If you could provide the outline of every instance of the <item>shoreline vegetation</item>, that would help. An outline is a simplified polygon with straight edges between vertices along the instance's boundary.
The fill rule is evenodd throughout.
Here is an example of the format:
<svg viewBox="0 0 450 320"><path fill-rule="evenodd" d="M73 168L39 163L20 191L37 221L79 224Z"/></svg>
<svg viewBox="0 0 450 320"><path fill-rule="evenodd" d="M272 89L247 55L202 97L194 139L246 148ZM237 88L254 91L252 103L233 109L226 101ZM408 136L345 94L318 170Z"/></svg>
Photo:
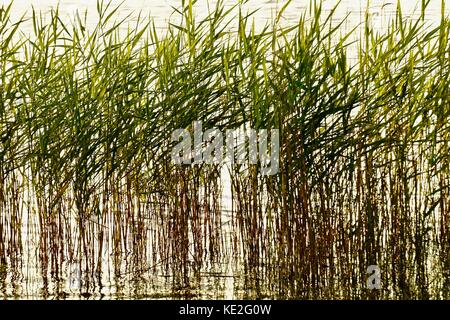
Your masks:
<svg viewBox="0 0 450 320"><path fill-rule="evenodd" d="M152 279L163 276L169 289L166 297L225 297L224 277L234 277L234 298L352 299L448 299L450 286L450 150L450 20L443 14L438 27L426 27L425 12L416 20L403 18L401 7L383 31L375 32L367 14L357 40L350 40L353 31L343 32L333 13L323 14L320 1L313 3L311 17L300 11L298 23L281 27L277 17L260 32L252 24L252 15L219 2L205 19L195 19L194 1L186 1L174 14L180 16L180 24L169 24L164 37L159 35L151 21L132 22L126 34L119 30L128 20L114 22L118 9L98 1L98 25L88 32L81 14L72 23L60 17L57 7L45 16L33 11L31 35L20 32L23 21L10 21L11 4L0 9L0 297L103 297L105 289L114 298L158 297ZM223 213L223 178L221 165L174 165L171 161L171 133L180 127L192 131L193 121L202 121L204 128L232 129L248 125L256 129L280 129L279 174L271 176L258 175L258 164L243 164L230 167L231 211ZM367 268L371 265L377 265L381 273L381 290L367 290ZM72 281L75 267L77 289L69 291L66 280ZM206 293L205 279L219 286ZM356 50L356 62L349 62L350 50ZM238 27L232 31L227 28L232 23Z"/></svg>

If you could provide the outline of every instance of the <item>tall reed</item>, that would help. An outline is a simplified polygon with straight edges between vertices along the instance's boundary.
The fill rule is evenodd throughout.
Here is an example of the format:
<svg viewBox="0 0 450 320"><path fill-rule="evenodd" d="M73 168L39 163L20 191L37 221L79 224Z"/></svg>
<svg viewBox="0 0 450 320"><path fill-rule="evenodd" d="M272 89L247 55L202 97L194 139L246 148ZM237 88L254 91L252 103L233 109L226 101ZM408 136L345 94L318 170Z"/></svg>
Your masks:
<svg viewBox="0 0 450 320"><path fill-rule="evenodd" d="M345 17L336 24L335 9L325 14L319 1L311 4L311 13L303 12L295 25L281 26L284 6L273 21L259 30L239 3L229 9L221 0L199 21L195 13L195 1L186 1L175 12L181 19L168 25L163 37L150 19L115 20L120 9L100 1L97 5L98 23L91 29L84 14L78 13L72 22L65 21L56 7L47 16L33 10L31 19L10 20L11 4L0 9L0 210L0 288L5 296L6 275L36 266L42 279L41 296L66 297L65 279L79 274L79 295L103 294L105 273L114 280L116 297L148 295L153 278L162 275L170 279L171 296L185 296L202 290L203 277L213 278L216 269L222 275L225 261L233 261L236 283L243 283L246 297L313 298L449 298L450 275L449 175L450 105L449 96L450 22L444 13L438 27L427 27L424 5L421 19L405 19L399 5L396 16L382 33L375 31L367 14L361 28L361 38L351 39L356 30L344 31ZM263 177L252 163L229 166L232 199L230 216L223 211L224 176L221 165L175 166L171 160L171 131L183 127L193 132L193 121L202 121L204 128L276 128L280 130L280 169L277 175ZM382 273L382 290L367 290L368 265L378 265ZM31 35L21 29L27 23L31 25ZM37 257L30 249L37 245ZM356 51L356 61L349 58Z"/></svg>

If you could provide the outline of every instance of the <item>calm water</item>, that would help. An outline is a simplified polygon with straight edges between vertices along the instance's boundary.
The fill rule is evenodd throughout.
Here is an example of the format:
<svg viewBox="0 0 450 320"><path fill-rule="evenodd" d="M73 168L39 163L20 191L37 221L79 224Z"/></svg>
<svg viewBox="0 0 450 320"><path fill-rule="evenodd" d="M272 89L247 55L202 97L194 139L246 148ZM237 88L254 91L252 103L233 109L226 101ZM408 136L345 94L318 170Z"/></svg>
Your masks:
<svg viewBox="0 0 450 320"><path fill-rule="evenodd" d="M104 261L100 272L93 271L86 274L85 262L70 257L59 264L62 270L55 276L47 272L53 266L37 267L28 261L36 261L38 253L36 247L40 241L35 233L37 221L26 219L23 225L22 243L27 243L20 258L11 257L11 264L0 284L0 297L13 298L172 298L184 297L207 298L242 298L260 296L261 290L270 295L270 287L258 289L239 264L227 254L219 261L211 262L209 267L197 273L196 277L190 280L190 285L187 289L178 284L185 283L164 272L163 264L154 265L152 261L136 262L136 257L111 257L113 249L107 245L99 253L99 260ZM349 22L345 27L349 29L357 25L362 21L367 6L375 26L382 29L386 22L396 11L395 1L383 0L364 1L344 0L339 8L337 16L343 17L349 13ZM28 18L31 7L46 12L59 3L60 10L69 20L77 10L82 11L86 9L90 12L88 23L95 24L96 1L88 0L73 1L67 0L35 1L25 0L15 0L13 16L17 18L26 12ZM139 11L155 20L157 26L162 32L171 18L172 7L179 7L182 1L170 1L126 0L119 12L120 17L130 15L135 19ZM258 24L262 25L271 19L285 1L270 1L252 0L245 6L249 8L261 8L254 16ZM300 12L307 9L308 0L294 0L284 15L284 23L296 22ZM429 6L427 18L432 23L438 21L441 15L441 0L432 0ZM404 14L414 16L413 11L421 6L414 1L402 0ZM198 1L196 11L200 16L207 11L206 1ZM225 247L231 245L232 231L230 227L229 237L225 237ZM325 10L330 10L336 2L324 1ZM224 209L223 224L232 223ZM79 251L79 244L74 243L72 247ZM236 1L224 1L228 5L233 5ZM113 6L123 1L113 0ZM58 265L58 260L50 262ZM75 228L76 222L71 226Z"/></svg>
<svg viewBox="0 0 450 320"><path fill-rule="evenodd" d="M336 17L349 15L349 27L356 25L362 20L367 7L372 17L375 26L382 28L386 25L386 21L396 10L396 0L343 0L337 11ZM145 16L150 16L155 20L157 27L164 29L171 17L173 11L172 7L180 7L182 1L167 0L157 1L135 0L125 0L119 12L119 17L124 17L130 14L135 18L140 11ZM88 0L70 1L72 0L16 0L13 12L14 16L19 17L32 6L36 9L45 12L59 4L60 11L70 19L77 10L82 12L87 9L91 13L96 13L96 1ZM274 12L281 8L286 1L268 0L250 0L244 7L253 10L258 7L259 9L255 16L257 24L264 24L269 19L274 16ZM290 22L294 22L297 20L299 13L308 8L310 0L293 0L284 14L285 21ZM417 11L421 6L421 1L401 0L402 8L405 16L412 16L417 15ZM441 15L441 0L431 0L427 12L427 19L432 20L438 20ZM200 16L208 10L207 1L199 0L196 6L196 13ZM323 5L324 12L330 10L337 2L333 0L329 1L324 0ZM226 0L223 2L229 6L235 5L236 1ZM95 14L91 14L88 21L92 24L95 20ZM121 0L111 0L112 6L120 4ZM209 1L211 8L215 4L214 0ZM10 3L6 0L2 0L2 3Z"/></svg>

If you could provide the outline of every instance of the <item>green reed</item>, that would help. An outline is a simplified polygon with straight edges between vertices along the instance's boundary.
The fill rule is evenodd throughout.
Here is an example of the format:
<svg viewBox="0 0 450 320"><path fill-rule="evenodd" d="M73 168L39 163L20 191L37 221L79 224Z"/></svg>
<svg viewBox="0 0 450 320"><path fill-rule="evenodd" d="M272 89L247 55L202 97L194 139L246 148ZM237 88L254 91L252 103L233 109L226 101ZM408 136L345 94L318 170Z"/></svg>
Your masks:
<svg viewBox="0 0 450 320"><path fill-rule="evenodd" d="M112 267L118 283L130 269L135 277L163 274L171 277L174 293L197 288L205 270L226 259L234 259L250 297L317 298L448 298L450 261L449 180L450 102L449 98L450 22L444 14L437 28L427 27L425 20L404 19L399 5L396 16L382 33L374 30L367 14L356 42L351 37L357 30L343 31L345 20L334 22L334 10L324 15L320 2L311 3L311 14L302 13L296 24L282 27L280 21L284 6L274 20L259 31L239 3L228 9L221 0L201 21L195 15L195 1L186 1L174 13L181 19L168 25L164 35L159 34L152 21L141 17L135 22L116 19L119 9L99 1L97 5L98 23L92 28L87 26L86 14L78 13L70 23L62 18L57 7L47 16L33 10L31 19L10 20L11 4L0 9L0 207L0 281L4 284L8 270L20 270L33 235L37 235L38 254L35 262L45 283L58 283L52 294L47 284L41 295L55 294L64 297L60 282L67 276L66 264L77 264L83 278L82 296L89 296L99 283L100 275ZM180 128L193 129L193 121L203 121L203 128L216 127L222 130L243 126L280 129L280 172L275 176L261 177L255 164L231 166L232 211L227 222L222 209L223 176L220 165L175 166L171 161L171 131ZM367 266L376 264L382 269L382 290L366 290ZM25 33L24 24L32 24L32 33ZM356 61L349 58L351 52L356 52ZM131 265L124 270L123 260Z"/></svg>

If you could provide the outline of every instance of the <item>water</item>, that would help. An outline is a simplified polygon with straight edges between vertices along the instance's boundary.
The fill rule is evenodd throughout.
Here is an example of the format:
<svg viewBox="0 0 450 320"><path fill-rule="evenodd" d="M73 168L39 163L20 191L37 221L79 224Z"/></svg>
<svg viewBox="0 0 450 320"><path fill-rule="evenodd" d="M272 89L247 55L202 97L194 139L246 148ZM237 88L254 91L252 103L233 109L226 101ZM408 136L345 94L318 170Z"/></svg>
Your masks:
<svg viewBox="0 0 450 320"><path fill-rule="evenodd" d="M366 7L373 19L374 25L382 29L388 20L396 11L396 0L343 0L338 8L336 17L342 17L349 15L347 28L351 28L359 24L363 20ZM86 0L75 1L67 0L15 0L13 16L20 17L26 10L29 14L25 16L30 18L31 6L40 11L47 12L53 7L59 6L60 12L68 18L72 19L76 11L84 12L86 10L91 13L88 22L94 24L96 17L96 1ZM154 18L157 28L165 29L172 17L173 7L180 8L182 1L167 0L150 2L145 0L125 0L118 13L118 17L124 17L130 14L135 19L140 12L145 16ZM274 17L276 13L287 1L259 0L251 0L243 7L250 10L259 9L255 14L256 25L262 25ZM283 15L285 22L296 22L300 12L309 8L310 0L293 0ZM400 0L404 16L417 16L421 5L421 1ZM441 0L431 0L427 10L427 18L432 22L438 21L441 16ZM196 12L199 16L208 11L207 1L201 0L195 6ZM333 0L329 1L325 0L322 5L325 12L331 10L337 2ZM111 7L121 4L122 0L111 0ZM227 0L223 2L228 6L234 5L236 1ZM216 1L209 1L211 8L215 5ZM2 0L3 5L10 2L6 0ZM449 9L447 5L447 13Z"/></svg>
<svg viewBox="0 0 450 320"><path fill-rule="evenodd" d="M140 261L146 254L136 254L121 253L116 255L112 230L108 229L106 247L92 249L97 257L96 264L102 261L101 273L88 266L90 261L78 260L73 252L65 252L66 259L60 263L53 261L51 266L37 266L29 262L37 260L40 253L35 249L40 240L35 231L39 228L39 222L30 217L23 225L22 239L32 245L23 247L23 255L19 258L11 257L11 266L0 283L0 294L7 298L228 298L246 298L271 296L271 283L260 286L259 282L237 262L225 253L221 259L212 261L194 277L188 281L189 285L165 271L160 253L153 253L157 258ZM367 7L374 24L382 30L390 18L397 11L393 1L367 1L344 0L339 8L337 17L349 16L348 23L344 26L348 30L360 24ZM27 11L26 17L30 17L31 6L44 13L59 3L60 12L69 19L73 18L75 11L89 10L88 25L95 25L96 2L91 0L73 1L68 0L38 1L16 0L13 8L13 17L17 18ZM171 19L172 7L180 7L180 1L159 1L154 3L144 0L128 0L123 3L118 18L131 14L131 20L136 19L139 11L145 16L153 18L158 29L163 32ZM283 2L252 0L245 7L250 8L261 8L255 15L255 20L260 27L273 18L275 13L282 6ZM295 23L300 11L307 10L306 0L294 0L284 14L283 24ZM427 12L427 18L431 24L436 23L441 18L441 0L431 0ZM401 1L405 16L418 16L417 9L421 7L413 1ZM232 228L225 228L226 236L224 247L232 246L233 235ZM206 1L199 1L196 11L200 16L207 11ZM324 1L324 11L328 11L334 6L335 1ZM224 225L233 223L225 211L222 220ZM82 243L76 243L69 245L76 251L81 251ZM77 222L73 221L67 225L68 230L75 230ZM55 265L62 269L55 274L50 271ZM138 249L147 252L152 252L150 247ZM131 246L135 244L121 242L121 246ZM112 7L118 4L122 1L113 0ZM158 228L158 225L145 225L149 228ZM226 5L232 5L236 1L226 1ZM112 228L114 221L109 221L108 225Z"/></svg>

